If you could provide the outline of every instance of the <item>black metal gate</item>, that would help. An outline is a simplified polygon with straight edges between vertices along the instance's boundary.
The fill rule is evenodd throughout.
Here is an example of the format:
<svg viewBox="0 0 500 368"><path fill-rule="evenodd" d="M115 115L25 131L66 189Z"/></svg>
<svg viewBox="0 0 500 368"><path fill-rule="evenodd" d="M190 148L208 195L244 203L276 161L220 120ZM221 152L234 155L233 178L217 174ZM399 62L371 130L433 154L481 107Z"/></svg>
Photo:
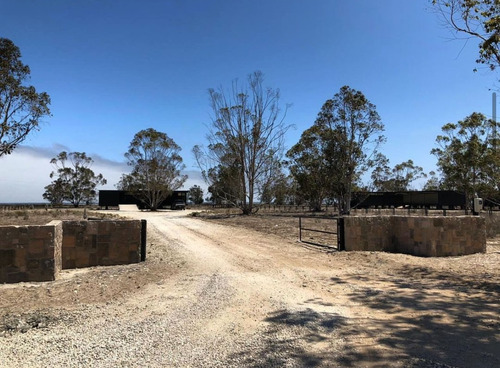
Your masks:
<svg viewBox="0 0 500 368"><path fill-rule="evenodd" d="M321 217L317 216L313 217L301 217L299 219L299 241L305 243L336 250L345 250L344 239L344 219L341 217Z"/></svg>

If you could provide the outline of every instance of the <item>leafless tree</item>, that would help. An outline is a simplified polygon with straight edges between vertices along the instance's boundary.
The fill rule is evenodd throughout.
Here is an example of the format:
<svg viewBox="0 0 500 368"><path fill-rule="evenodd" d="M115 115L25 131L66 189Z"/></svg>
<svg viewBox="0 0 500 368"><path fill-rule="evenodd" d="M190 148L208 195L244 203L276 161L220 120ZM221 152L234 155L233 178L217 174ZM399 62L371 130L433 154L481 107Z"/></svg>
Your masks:
<svg viewBox="0 0 500 368"><path fill-rule="evenodd" d="M244 214L250 214L256 210L255 203L260 187L266 183L269 176L282 156L284 144L284 136L290 126L285 124L286 109L282 111L279 104L280 94L278 89L267 88L263 86L264 76L259 70L248 76L247 85L240 87L237 80L233 81L231 90L227 91L221 87L217 89L209 89L210 103L213 114L208 135L208 146L205 150L196 145L193 150L206 180L209 185L219 184L219 188L225 187L227 183L216 183L220 178L233 183L231 190L233 194L232 202L238 205ZM217 171L225 175L216 175Z"/></svg>

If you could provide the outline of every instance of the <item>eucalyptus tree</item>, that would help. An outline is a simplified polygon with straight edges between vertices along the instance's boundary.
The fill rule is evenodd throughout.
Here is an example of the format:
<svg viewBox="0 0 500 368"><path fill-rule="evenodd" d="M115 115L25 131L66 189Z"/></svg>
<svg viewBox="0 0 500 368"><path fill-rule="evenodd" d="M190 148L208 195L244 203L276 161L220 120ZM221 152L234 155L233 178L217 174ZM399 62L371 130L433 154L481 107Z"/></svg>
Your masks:
<svg viewBox="0 0 500 368"><path fill-rule="evenodd" d="M453 31L464 36L468 39L476 39L479 43L479 53L476 63L487 65L492 70L496 69L500 64L500 2L497 0L432 0L432 2L448 27Z"/></svg>
<svg viewBox="0 0 500 368"><path fill-rule="evenodd" d="M438 160L437 164L442 176L441 188L456 190L464 193L466 197L466 204L469 208L473 197L477 192L487 196L497 194L500 189L500 154L498 150L498 139L494 133L500 124L486 118L483 114L474 112L461 121L445 124L442 128L443 134L436 137L437 148L432 149L431 153L435 155Z"/></svg>
<svg viewBox="0 0 500 368"><path fill-rule="evenodd" d="M437 175L435 171L430 171L429 173L429 177L423 187L423 190L426 191L440 190L441 188L441 181L439 177Z"/></svg>
<svg viewBox="0 0 500 368"><path fill-rule="evenodd" d="M286 154L288 159L289 169L291 174L298 186L297 190L308 203L311 209L315 211L320 211L323 201L329 197L333 197L333 189L334 183L339 181L332 178L337 172L332 166L333 162L328 155L327 145L331 142L326 135L330 132L322 129L319 125L314 125L303 132L300 139Z"/></svg>
<svg viewBox="0 0 500 368"><path fill-rule="evenodd" d="M50 204L56 206L62 206L65 200L66 183L64 183L61 179L57 178L50 184L44 187L45 191L42 195L43 198L49 201Z"/></svg>
<svg viewBox="0 0 500 368"><path fill-rule="evenodd" d="M102 174L96 175L92 169L93 159L84 152L69 152L63 151L49 162L54 166L55 171L51 172L50 177L54 179L52 183L45 187L43 198L48 200L53 204L61 204L64 202L70 202L74 207L78 207L82 204L90 204L95 198L97 193L95 188L99 185L105 185L107 181Z"/></svg>
<svg viewBox="0 0 500 368"><path fill-rule="evenodd" d="M236 207L241 205L241 199L242 197L240 185L238 178L240 171L237 166L229 164L221 164L217 166L209 168L207 173L202 174L209 184L208 191L211 194L210 198L216 205L228 205Z"/></svg>
<svg viewBox="0 0 500 368"><path fill-rule="evenodd" d="M263 86L264 76L259 70L248 76L246 85L240 86L237 81L233 81L231 90L226 90L221 87L217 89L209 89L210 105L213 113L208 135L208 145L206 149L196 145L193 150L205 179L211 188L218 185L212 179L225 177L224 183L231 186L224 194L235 204L241 208L243 214L250 214L255 211L255 202L261 187L267 182L272 170L280 160L283 152L284 136L289 127L283 122L287 111L282 111L279 103L280 94L278 89L268 88ZM218 186L218 190L225 186Z"/></svg>
<svg viewBox="0 0 500 368"><path fill-rule="evenodd" d="M179 153L182 149L166 133L160 132L152 128L150 128L137 132L129 146L128 150L125 154L128 164L132 169L131 173L127 174L123 174L117 186L118 189L131 191L138 198L152 211L156 211L161 203L175 190L179 189L187 179L187 175L181 175L181 171L185 166Z"/></svg>
<svg viewBox="0 0 500 368"><path fill-rule="evenodd" d="M50 99L49 95L45 92L38 93L34 87L24 83L30 78L30 68L26 65L22 63L20 50L11 40L4 38L0 38L0 157L4 155L9 154L21 143L25 140L29 133L39 128L40 120L45 116L50 116L50 110L49 109Z"/></svg>
<svg viewBox="0 0 500 368"><path fill-rule="evenodd" d="M401 163L397 164L391 169L389 165L389 161L384 155L379 156L378 163L371 175L373 187L378 191L406 191L412 189L411 184L415 181L422 178L426 178L427 176L422 167L414 164L413 160L410 159Z"/></svg>
<svg viewBox="0 0 500 368"><path fill-rule="evenodd" d="M282 205L289 204L293 202L292 198L293 196L293 185L292 178L286 175L282 167L278 166L273 174L269 176L268 180L261 188L260 196L261 200L261 203L267 204Z"/></svg>
<svg viewBox="0 0 500 368"><path fill-rule="evenodd" d="M302 135L300 142L287 153L292 160L291 170L303 191L307 185L313 190L309 196L312 200L312 192L316 193L316 202L320 201L324 197L329 195L336 200L341 214L348 214L350 210L350 204L353 187L358 183L361 176L365 171L374 166L380 144L384 142L385 138L382 134L384 127L374 105L362 93L347 86L343 86L338 93L324 103L313 126Z"/></svg>
<svg viewBox="0 0 500 368"><path fill-rule="evenodd" d="M193 185L189 190L189 199L193 201L193 203L198 205L203 203L203 189L198 185Z"/></svg>

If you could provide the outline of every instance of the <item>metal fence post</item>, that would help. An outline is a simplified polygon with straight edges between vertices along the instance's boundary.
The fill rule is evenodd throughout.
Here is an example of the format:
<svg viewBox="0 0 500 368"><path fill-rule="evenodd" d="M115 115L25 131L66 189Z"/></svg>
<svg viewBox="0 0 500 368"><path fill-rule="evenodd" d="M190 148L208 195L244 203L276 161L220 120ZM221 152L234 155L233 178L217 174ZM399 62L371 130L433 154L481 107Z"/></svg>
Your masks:
<svg viewBox="0 0 500 368"><path fill-rule="evenodd" d="M299 215L299 241L302 241L302 236L301 238L302 232L302 223L301 219L302 219Z"/></svg>
<svg viewBox="0 0 500 368"><path fill-rule="evenodd" d="M338 250L341 251L345 251L345 232L344 219L343 217L339 217L337 221L337 228L338 246Z"/></svg>
<svg viewBox="0 0 500 368"><path fill-rule="evenodd" d="M146 260L146 256L147 232L147 221L143 219L141 221L141 262L143 262Z"/></svg>

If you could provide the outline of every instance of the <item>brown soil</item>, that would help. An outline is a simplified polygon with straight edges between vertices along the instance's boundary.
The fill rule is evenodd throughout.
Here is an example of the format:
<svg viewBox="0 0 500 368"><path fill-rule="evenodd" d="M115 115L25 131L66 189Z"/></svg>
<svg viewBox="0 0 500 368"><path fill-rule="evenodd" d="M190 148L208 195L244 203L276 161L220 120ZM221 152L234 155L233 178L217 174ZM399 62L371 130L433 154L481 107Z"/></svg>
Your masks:
<svg viewBox="0 0 500 368"><path fill-rule="evenodd" d="M4 284L0 297L0 315L15 312L23 312L38 308L67 307L71 308L82 304L93 303L105 303L122 298L148 284L159 280L175 272L180 265L170 259L164 254L157 256L157 248L160 242L155 233L151 230L148 234L148 250L149 258L147 263L124 265L109 267L93 267L70 270L63 270L58 280L53 282ZM53 220L83 220L83 210L55 210L47 212L40 210L30 210L27 218L11 213L0 217L0 225L37 225L46 224ZM118 215L89 212L87 215L104 218L119 218Z"/></svg>
<svg viewBox="0 0 500 368"><path fill-rule="evenodd" d="M108 315L117 316L125 323L132 318L148 320L158 315L165 316L184 310L190 311L198 304L204 305L203 317L194 329L191 319L183 328L183 339L193 336L198 348L209 346L211 353L224 352L222 366L265 367L269 366L364 367L500 367L500 238L489 239L486 253L461 257L427 258L377 252L342 252L298 243L297 218L285 216L237 216L221 214L205 216L201 219L187 216L189 211L155 213L129 213L130 217L148 219L148 258L145 263L123 266L91 268L64 272L56 282L0 285L0 332L15 329L12 317L25 316L22 328L39 322L50 325L51 318L78 313L82 306L102 306ZM185 366L219 366L204 362L184 360ZM213 335L222 341L215 346L208 344ZM135 339L141 345L140 334ZM31 344L39 344L34 338Z"/></svg>
<svg viewBox="0 0 500 368"><path fill-rule="evenodd" d="M41 209L30 209L8 210L4 210L0 211L0 226L7 225L43 225L55 220L83 220L87 217L110 218L116 218L120 216L113 214L105 214L98 211L80 208L78 209L49 209L45 210Z"/></svg>

